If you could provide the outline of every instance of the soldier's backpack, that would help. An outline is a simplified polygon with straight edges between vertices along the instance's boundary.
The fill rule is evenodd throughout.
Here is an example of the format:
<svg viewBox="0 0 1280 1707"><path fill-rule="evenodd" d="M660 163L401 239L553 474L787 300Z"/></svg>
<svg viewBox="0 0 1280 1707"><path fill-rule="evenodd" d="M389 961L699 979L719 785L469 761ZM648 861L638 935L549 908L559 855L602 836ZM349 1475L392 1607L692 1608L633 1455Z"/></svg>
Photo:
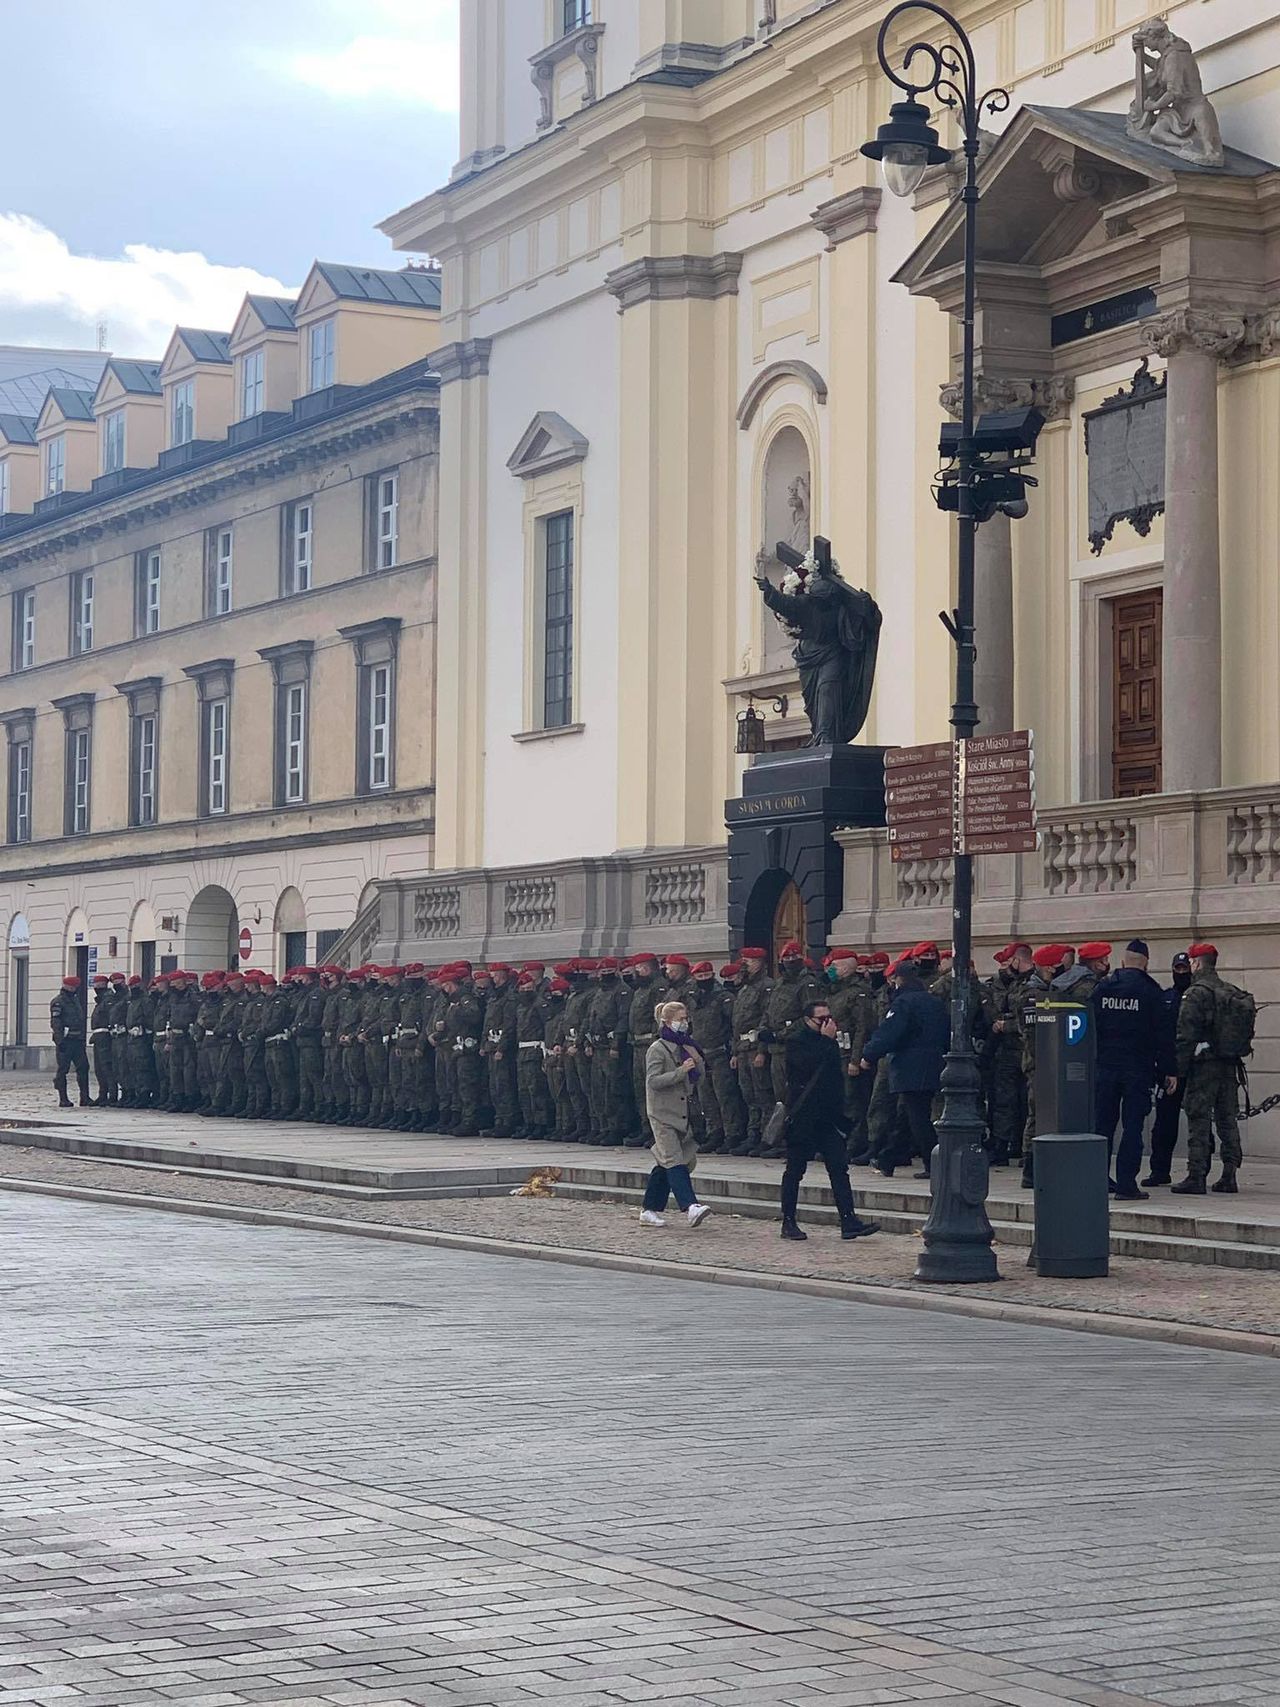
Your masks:
<svg viewBox="0 0 1280 1707"><path fill-rule="evenodd" d="M1212 1040L1213 1053L1221 1059L1239 1060L1251 1054L1256 1025L1257 1005L1254 997L1246 990L1224 983L1215 994L1214 1034Z"/></svg>

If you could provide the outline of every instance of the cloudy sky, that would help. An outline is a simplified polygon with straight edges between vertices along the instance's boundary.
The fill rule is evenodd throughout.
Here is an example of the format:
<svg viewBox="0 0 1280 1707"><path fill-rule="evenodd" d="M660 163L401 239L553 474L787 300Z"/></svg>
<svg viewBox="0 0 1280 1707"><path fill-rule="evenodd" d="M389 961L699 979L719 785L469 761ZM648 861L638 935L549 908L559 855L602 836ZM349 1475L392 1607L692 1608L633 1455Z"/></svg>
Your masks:
<svg viewBox="0 0 1280 1707"><path fill-rule="evenodd" d="M296 288L313 258L395 266L404 264L375 229L376 221L445 180L457 155L457 0L95 0L0 0L5 29L8 150L0 201L0 342L93 347L100 318L108 322L108 346L120 355L159 357L174 323L227 328L244 291Z"/></svg>

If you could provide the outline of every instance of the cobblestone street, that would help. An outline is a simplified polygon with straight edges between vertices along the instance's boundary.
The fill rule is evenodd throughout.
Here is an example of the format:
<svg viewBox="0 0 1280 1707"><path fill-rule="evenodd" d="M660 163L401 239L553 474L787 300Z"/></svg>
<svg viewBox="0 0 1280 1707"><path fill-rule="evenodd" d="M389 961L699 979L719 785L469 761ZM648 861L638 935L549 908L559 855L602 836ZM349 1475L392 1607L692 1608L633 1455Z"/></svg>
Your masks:
<svg viewBox="0 0 1280 1707"><path fill-rule="evenodd" d="M1275 1524L1280 1508L1274 1372L1268 1360L507 1260L7 1194L0 1198L0 1457L0 1701L130 1707L168 1701L227 1707L247 1702L709 1702L867 1706L929 1699L1010 1707L1113 1706L1115 1690L1179 1706L1280 1701Z"/></svg>

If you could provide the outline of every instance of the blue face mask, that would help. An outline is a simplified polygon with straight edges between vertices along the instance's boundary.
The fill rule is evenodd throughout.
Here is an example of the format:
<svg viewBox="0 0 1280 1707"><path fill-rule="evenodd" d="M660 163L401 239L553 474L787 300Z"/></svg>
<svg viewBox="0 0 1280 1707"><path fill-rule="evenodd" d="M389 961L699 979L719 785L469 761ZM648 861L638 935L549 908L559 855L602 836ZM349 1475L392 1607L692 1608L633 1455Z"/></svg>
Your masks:
<svg viewBox="0 0 1280 1707"><path fill-rule="evenodd" d="M830 983L835 984L839 982L839 976L837 970L833 965L826 969L826 977Z"/></svg>

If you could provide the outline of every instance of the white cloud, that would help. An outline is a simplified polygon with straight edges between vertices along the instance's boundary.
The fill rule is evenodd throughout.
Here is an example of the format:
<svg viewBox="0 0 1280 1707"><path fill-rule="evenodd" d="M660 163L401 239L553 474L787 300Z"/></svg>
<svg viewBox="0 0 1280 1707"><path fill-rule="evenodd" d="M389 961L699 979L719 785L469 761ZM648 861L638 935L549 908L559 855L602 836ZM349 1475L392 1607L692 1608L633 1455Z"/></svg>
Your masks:
<svg viewBox="0 0 1280 1707"><path fill-rule="evenodd" d="M245 292L292 295L293 289L250 268L219 265L198 252L175 252L138 244L126 245L118 257L75 255L61 237L27 215L0 213L0 342L48 342L57 334L65 342L93 345L98 321L108 322L108 347L125 355L160 357L176 324L228 330Z"/></svg>
<svg viewBox="0 0 1280 1707"><path fill-rule="evenodd" d="M333 0L332 10L339 25L349 16L359 19L360 30L331 48L289 56L283 65L289 76L336 99L359 101L380 97L454 114L459 108L458 18L456 0L361 0L357 7L344 0Z"/></svg>

